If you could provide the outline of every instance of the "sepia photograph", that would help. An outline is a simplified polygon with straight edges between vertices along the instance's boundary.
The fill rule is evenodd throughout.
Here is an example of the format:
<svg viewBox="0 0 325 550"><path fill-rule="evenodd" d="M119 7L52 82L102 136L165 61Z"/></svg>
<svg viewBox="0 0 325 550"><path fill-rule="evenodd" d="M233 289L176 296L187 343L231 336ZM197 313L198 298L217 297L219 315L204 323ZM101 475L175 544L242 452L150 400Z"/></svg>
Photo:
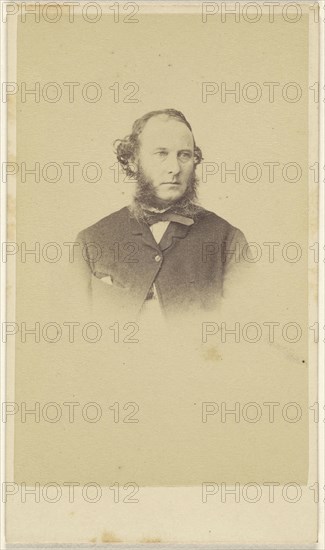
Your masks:
<svg viewBox="0 0 325 550"><path fill-rule="evenodd" d="M191 126L182 112L172 109L164 109L147 113L133 123L131 134L116 142L117 159L127 176L137 181L132 203L104 218L78 234L79 256L89 269L84 283L90 294L89 301L97 300L101 308L104 292L109 299L108 307L137 314L146 313L149 309L156 311L162 310L165 315L199 309L208 311L217 308L227 287L227 282L234 279L234 271L239 281L246 277L245 268L239 274L239 268L250 263L249 247L243 233L218 215L200 206L197 193L199 183L195 167L202 162L202 151L195 143Z"/></svg>
<svg viewBox="0 0 325 550"><path fill-rule="evenodd" d="M171 548L296 548L321 549L324 538L324 376L322 367L324 346L323 115L323 2L116 1L5 2L1 4L3 34L2 115L2 324L2 462L3 548Z"/></svg>

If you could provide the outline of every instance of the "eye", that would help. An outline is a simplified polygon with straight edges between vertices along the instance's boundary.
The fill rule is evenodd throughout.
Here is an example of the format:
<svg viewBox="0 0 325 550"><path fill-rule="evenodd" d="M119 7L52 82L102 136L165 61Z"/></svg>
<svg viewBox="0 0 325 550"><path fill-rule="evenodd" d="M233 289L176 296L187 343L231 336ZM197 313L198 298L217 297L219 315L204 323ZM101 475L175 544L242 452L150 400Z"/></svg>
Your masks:
<svg viewBox="0 0 325 550"><path fill-rule="evenodd" d="M181 151L178 156L181 161L185 162L189 160L193 157L193 154L189 151Z"/></svg>
<svg viewBox="0 0 325 550"><path fill-rule="evenodd" d="M161 150L162 151L158 151L154 154L160 158L165 158L167 155L168 154L167 151Z"/></svg>

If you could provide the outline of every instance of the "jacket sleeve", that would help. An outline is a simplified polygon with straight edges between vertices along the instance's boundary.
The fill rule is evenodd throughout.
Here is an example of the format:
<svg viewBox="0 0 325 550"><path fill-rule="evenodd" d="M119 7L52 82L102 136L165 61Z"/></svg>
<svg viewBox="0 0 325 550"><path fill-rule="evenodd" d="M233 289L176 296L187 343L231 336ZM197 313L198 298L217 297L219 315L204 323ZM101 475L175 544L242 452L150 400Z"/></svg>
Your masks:
<svg viewBox="0 0 325 550"><path fill-rule="evenodd" d="M223 297L226 299L246 293L249 289L249 283L255 261L252 255L250 248L244 235L239 229L233 227L233 231L229 235L224 247L224 266Z"/></svg>
<svg viewBox="0 0 325 550"><path fill-rule="evenodd" d="M121 287L115 280L109 268L101 259L104 254L104 249L100 243L102 242L87 231L83 231L77 235L75 243L74 268L74 301L83 316L84 312L97 319L116 319L133 312L131 297L128 288Z"/></svg>
<svg viewBox="0 0 325 550"><path fill-rule="evenodd" d="M70 284L69 286L71 290L69 298L70 306L75 315L86 317L90 315L91 307L91 281L92 271L87 252L86 241L82 231L76 238L73 248L73 253L72 262L70 265Z"/></svg>

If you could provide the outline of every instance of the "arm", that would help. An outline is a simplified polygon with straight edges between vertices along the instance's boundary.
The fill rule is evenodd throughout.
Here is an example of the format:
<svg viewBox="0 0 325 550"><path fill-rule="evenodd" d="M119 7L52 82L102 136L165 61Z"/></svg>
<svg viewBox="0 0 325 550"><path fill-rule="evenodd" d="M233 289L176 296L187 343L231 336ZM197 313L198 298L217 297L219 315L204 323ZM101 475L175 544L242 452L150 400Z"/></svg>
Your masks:
<svg viewBox="0 0 325 550"><path fill-rule="evenodd" d="M223 297L227 299L235 295L240 296L241 294L249 289L249 282L252 269L254 263L252 255L246 239L244 235L239 229L233 228L226 241L224 247L224 264Z"/></svg>

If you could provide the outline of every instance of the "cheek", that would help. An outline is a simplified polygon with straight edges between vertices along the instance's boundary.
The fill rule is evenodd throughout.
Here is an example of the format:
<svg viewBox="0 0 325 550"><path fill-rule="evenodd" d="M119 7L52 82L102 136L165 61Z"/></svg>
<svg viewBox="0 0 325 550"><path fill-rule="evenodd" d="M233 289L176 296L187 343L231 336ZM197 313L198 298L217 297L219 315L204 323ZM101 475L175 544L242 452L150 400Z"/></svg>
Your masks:
<svg viewBox="0 0 325 550"><path fill-rule="evenodd" d="M152 157L144 157L144 158L140 160L141 166L146 173L151 177L154 177L160 171L158 166L157 165L157 164Z"/></svg>
<svg viewBox="0 0 325 550"><path fill-rule="evenodd" d="M146 154L145 153L141 153L138 157L138 162L141 167L145 170L150 170L152 163L152 158Z"/></svg>
<svg viewBox="0 0 325 550"><path fill-rule="evenodd" d="M194 163L188 163L190 164L183 165L182 170L182 174L185 176L183 177L189 178L192 174L194 170Z"/></svg>

